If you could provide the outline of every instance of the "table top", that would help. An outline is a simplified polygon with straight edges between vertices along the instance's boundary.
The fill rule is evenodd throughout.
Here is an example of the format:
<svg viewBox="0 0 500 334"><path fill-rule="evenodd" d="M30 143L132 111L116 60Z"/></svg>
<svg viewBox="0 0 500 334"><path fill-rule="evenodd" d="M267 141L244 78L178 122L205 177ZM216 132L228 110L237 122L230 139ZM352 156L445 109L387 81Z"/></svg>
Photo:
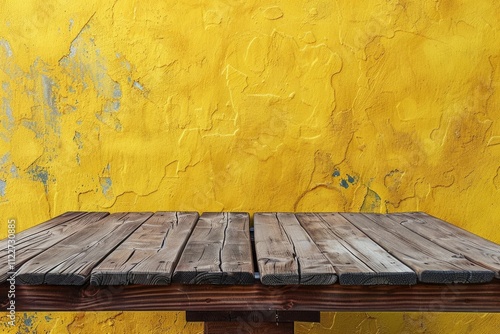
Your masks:
<svg viewBox="0 0 500 334"><path fill-rule="evenodd" d="M200 216L195 212L132 212L111 214L100 212L68 212L16 235L16 284L82 285L88 282L93 285L118 285L137 284L160 285L173 283L190 284L253 284L258 276L263 285L413 285L419 283L484 283L500 278L500 246L439 219L421 212L385 214L339 213L256 213L253 218L254 236L251 235L249 213L204 213ZM7 279L9 268L3 265L0 269L0 283ZM7 248L7 238L0 241L2 249ZM7 264L7 254L2 254L3 260Z"/></svg>
<svg viewBox="0 0 500 334"><path fill-rule="evenodd" d="M344 213L255 213L252 228L249 214L232 212L199 214L195 212L131 212L110 214L102 212L68 212L15 235L15 267L0 266L0 305L8 305L7 293L11 287L9 279L14 271L18 310L210 310L287 310L420 311L424 310L500 312L500 246L422 212L384 214ZM8 242L6 238L0 242L1 249L7 249ZM10 263L6 252L0 256L5 263Z"/></svg>

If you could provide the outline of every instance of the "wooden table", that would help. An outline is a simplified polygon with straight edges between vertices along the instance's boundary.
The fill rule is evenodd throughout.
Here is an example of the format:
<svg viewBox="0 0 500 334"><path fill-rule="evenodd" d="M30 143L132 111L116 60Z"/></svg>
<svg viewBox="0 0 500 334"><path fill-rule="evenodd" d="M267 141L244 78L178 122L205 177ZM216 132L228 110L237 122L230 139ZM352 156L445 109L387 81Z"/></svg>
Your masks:
<svg viewBox="0 0 500 334"><path fill-rule="evenodd" d="M500 246L424 213L365 214L353 213L255 213L252 230L248 213L205 213L200 216L194 212L136 212L111 214L99 212L68 212L16 235L15 251L16 311L133 310L186 310L188 321L206 321L204 331L212 333L233 332L239 329L243 332L293 333L293 321L319 321L319 311L443 311L500 312ZM13 276L8 266L0 266L0 306L5 309L8 304L9 277ZM7 238L0 241L1 249L7 249ZM9 262L5 251L0 257L4 264Z"/></svg>

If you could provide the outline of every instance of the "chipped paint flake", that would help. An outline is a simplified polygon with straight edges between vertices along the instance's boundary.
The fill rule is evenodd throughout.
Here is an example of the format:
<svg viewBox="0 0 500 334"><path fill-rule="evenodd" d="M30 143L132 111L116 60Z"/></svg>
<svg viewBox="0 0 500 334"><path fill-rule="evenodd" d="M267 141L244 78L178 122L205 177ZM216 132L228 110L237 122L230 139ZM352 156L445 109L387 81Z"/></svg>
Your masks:
<svg viewBox="0 0 500 334"><path fill-rule="evenodd" d="M361 212L380 212L381 201L381 197L374 191L369 188L368 188L362 204L360 209L358 210Z"/></svg>
<svg viewBox="0 0 500 334"><path fill-rule="evenodd" d="M10 153L8 152L6 153L2 156L0 158L0 167L1 167L7 163L9 161L10 157Z"/></svg>
<svg viewBox="0 0 500 334"><path fill-rule="evenodd" d="M144 90L144 89L143 85L139 82L138 81L134 81L133 84L134 87L142 91Z"/></svg>
<svg viewBox="0 0 500 334"><path fill-rule="evenodd" d="M102 192L106 197L111 195L112 181L110 177L101 177L100 180L102 191Z"/></svg>
<svg viewBox="0 0 500 334"><path fill-rule="evenodd" d="M73 139L73 140L78 147L79 151L80 150L84 148L83 143L81 136L81 133L77 131L76 130Z"/></svg>
<svg viewBox="0 0 500 334"><path fill-rule="evenodd" d="M0 196L4 197L6 195L6 191L7 183L5 180L1 180L0 178Z"/></svg>
<svg viewBox="0 0 500 334"><path fill-rule="evenodd" d="M28 170L28 174L31 175L32 180L34 181L41 182L43 185L46 193L48 193L49 184L50 176L47 168L36 165L32 165Z"/></svg>
<svg viewBox="0 0 500 334"><path fill-rule="evenodd" d="M2 47L7 57L9 58L13 56L13 52L10 44L7 40L3 39L0 39L0 47Z"/></svg>

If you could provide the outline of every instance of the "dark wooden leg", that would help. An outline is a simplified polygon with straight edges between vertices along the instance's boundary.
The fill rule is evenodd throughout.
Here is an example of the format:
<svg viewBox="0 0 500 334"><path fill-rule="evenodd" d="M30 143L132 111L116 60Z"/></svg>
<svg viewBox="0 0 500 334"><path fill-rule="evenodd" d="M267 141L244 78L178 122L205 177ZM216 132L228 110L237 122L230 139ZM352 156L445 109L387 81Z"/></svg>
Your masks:
<svg viewBox="0 0 500 334"><path fill-rule="evenodd" d="M260 323L232 322L205 322L204 329L204 334L258 334L294 334L294 322L286 323L266 323L264 322Z"/></svg>
<svg viewBox="0 0 500 334"><path fill-rule="evenodd" d="M190 311L186 312L186 321L201 321L205 322L205 333L215 334L224 333L246 334L259 333L266 333L270 334L279 333L294 333L294 321L309 322L320 322L320 312L310 311L273 311L266 310L262 311L211 311L207 312L201 311Z"/></svg>

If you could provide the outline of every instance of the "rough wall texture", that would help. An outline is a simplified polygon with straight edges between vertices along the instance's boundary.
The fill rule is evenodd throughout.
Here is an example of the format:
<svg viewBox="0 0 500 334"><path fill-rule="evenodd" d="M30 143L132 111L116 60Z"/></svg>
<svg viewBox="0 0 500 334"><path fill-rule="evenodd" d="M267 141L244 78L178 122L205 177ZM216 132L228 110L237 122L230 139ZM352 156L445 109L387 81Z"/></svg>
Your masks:
<svg viewBox="0 0 500 334"><path fill-rule="evenodd" d="M367 211L383 212L423 210L500 243L498 224L500 189L500 2L484 0L466 1L369 0L356 3L347 0L259 1L228 0L198 1L68 1L0 0L0 221L3 227L11 216L16 218L19 231L68 210L206 210ZM299 333L355 332L362 333L493 333L500 325L499 315L469 314L379 314L325 313L321 324L297 324ZM19 315L19 333L122 333L135 329L153 333L200 333L201 324L186 324L182 313L163 312L91 313L28 313ZM0 237L5 237L8 229L1 227Z"/></svg>

